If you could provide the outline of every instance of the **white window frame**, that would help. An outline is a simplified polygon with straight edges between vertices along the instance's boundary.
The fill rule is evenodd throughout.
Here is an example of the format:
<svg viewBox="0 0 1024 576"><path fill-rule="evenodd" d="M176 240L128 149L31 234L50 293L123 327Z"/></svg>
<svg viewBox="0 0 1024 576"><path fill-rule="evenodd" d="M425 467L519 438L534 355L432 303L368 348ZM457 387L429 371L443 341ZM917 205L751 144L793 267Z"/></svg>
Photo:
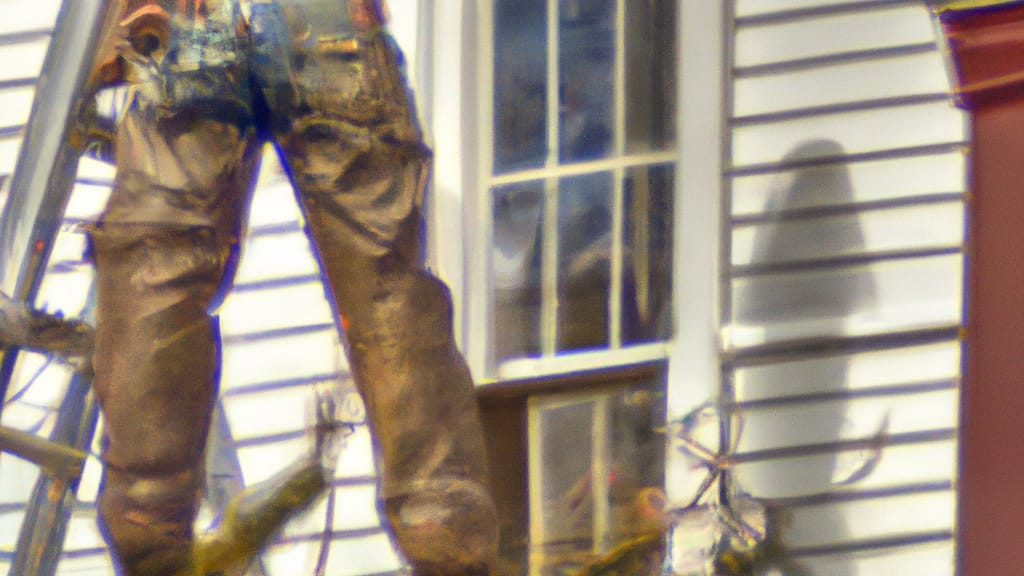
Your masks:
<svg viewBox="0 0 1024 576"><path fill-rule="evenodd" d="M729 108L726 63L728 0L702 0L698 2L681 1L678 15L680 75L677 96L678 177L676 183L673 306L674 335L669 347L667 394L667 421L677 421L703 403L717 398L722 388L721 329L722 262L726 259L723 231L726 216L723 210L724 160L728 151L727 133ZM687 459L677 450L668 445L665 467L665 486L669 501L684 501L695 474Z"/></svg>
<svg viewBox="0 0 1024 576"><path fill-rule="evenodd" d="M479 384L565 374L661 360L671 356L671 342L623 346L620 340L621 238L624 211L622 177L626 169L640 165L674 164L677 195L674 227L681 227L679 193L684 176L679 133L674 150L625 156L624 129L616 130L611 159L558 165L558 131L549 131L548 149L554 151L544 168L497 175L493 174L493 2L486 0L459 0L431 5L430 20L432 60L429 84L431 93L423 100L429 101L435 162L431 203L429 242L432 267L447 283L455 296L457 337ZM493 349L493 316L491 264L492 229L491 191L494 186L525 181L557 182L557 178L609 170L613 178L613 239L610 332L613 339L608 349L554 354L556 306L550 297L542 307L542 356L497 362ZM557 80L557 51L549 50L548 119L558 115ZM617 98L614 111L616 126L625 127L624 69L621 56L616 67ZM556 293L555 266L547 265L543 281L545 294ZM544 258L555 259L556 235L549 233ZM549 21L557 22L558 0L548 0ZM624 27L619 25L617 54L624 54ZM558 197L548 193L547 214L554 214ZM617 15L623 21L629 0L618 0ZM557 45L557 26L549 26L549 45ZM718 246L718 236L704 236L703 245ZM545 222L553 227L558 220L550 215ZM703 194L714 195L714 190L704 188ZM721 6L720 0L712 1L712 8Z"/></svg>
<svg viewBox="0 0 1024 576"><path fill-rule="evenodd" d="M510 380L538 374L553 376L630 364L668 357L668 420L678 419L717 394L721 387L720 330L723 159L726 152L725 119L728 108L725 91L726 1L722 0L680 1L678 13L678 71L674 221L673 337L667 342L616 350L587 352L506 363L502 376ZM431 142L435 152L429 227L429 255L433 270L450 286L454 299L457 337L479 385L493 383L493 359L489 341L492 313L489 271L490 227L479 224L492 218L488 185L505 176L491 177L493 74L492 30L480 25L494 20L491 0L454 0L438 3L420 0L427 7L421 34L430 38L431 57L420 61L428 70L425 96L421 88L420 102L431 121ZM670 449L666 463L666 484L671 500L674 486L684 486L688 467L677 452Z"/></svg>
<svg viewBox="0 0 1024 576"><path fill-rule="evenodd" d="M505 362L500 373L495 370L490 341L492 310L490 294L490 226L491 212L489 187L516 176L492 176L493 30L483 24L494 21L491 0L454 0L431 4L429 31L431 42L429 110L435 154L430 219L430 258L435 272L447 282L454 296L457 337L479 384L491 385L496 375L508 380L536 376L556 376L668 358L667 419L677 420L697 406L717 396L721 387L720 311L723 215L722 198L728 103L726 99L726 0L680 1L678 13L675 179L672 311L673 336L669 341L641 346ZM680 452L667 446L665 485L670 502L683 499L694 474ZM591 167L585 164L560 167L566 172Z"/></svg>

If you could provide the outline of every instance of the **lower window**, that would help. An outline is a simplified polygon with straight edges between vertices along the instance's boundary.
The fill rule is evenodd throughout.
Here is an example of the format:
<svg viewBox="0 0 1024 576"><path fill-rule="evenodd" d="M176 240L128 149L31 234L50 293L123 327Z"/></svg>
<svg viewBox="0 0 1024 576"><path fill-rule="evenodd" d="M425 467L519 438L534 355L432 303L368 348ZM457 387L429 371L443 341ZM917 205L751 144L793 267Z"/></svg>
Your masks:
<svg viewBox="0 0 1024 576"><path fill-rule="evenodd" d="M623 543L659 529L666 498L664 492L665 426L665 394L663 369L633 369L617 374L606 373L580 378L584 382L535 384L523 386L505 384L482 390L481 404L488 440L494 488L502 523L501 573L537 576L557 576L578 572L583 566L605 557Z"/></svg>

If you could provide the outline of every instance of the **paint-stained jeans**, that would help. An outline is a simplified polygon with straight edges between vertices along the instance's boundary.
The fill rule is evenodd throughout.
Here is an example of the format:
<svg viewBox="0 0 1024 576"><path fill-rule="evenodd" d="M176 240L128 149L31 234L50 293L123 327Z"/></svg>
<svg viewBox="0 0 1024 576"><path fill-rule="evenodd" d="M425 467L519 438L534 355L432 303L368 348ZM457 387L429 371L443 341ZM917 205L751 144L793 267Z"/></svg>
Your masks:
<svg viewBox="0 0 1024 576"><path fill-rule="evenodd" d="M186 564L203 471L202 458L215 396L219 362L216 326L210 315L231 280L262 142L274 140L288 169L319 252L336 309L345 325L350 364L367 408L382 467L381 494L391 530L418 575L485 575L495 553L497 521L487 486L483 439L470 376L452 338L450 298L444 285L424 270L421 257L422 195L430 161L402 72L398 49L375 20L378 8L368 0L250 0L245 14L236 0L130 2L117 32L123 73L135 90L116 134L117 180L109 205L91 236L98 277L96 385L106 423L106 473L100 505L101 521L113 548L128 574L174 574Z"/></svg>

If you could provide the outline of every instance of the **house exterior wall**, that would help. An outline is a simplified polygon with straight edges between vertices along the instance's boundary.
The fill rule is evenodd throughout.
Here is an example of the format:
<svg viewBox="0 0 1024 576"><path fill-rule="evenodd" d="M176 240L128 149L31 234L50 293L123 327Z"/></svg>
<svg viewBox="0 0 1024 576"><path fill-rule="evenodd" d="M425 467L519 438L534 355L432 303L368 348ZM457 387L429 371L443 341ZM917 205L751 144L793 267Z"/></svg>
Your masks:
<svg viewBox="0 0 1024 576"><path fill-rule="evenodd" d="M641 356L589 354L529 364L497 376L480 337L491 319L480 252L490 249L479 227L486 155L493 55L481 40L486 1L390 0L394 32L402 44L436 160L430 199L430 265L453 289L460 340L486 395L499 396L537 378L557 388L581 373L626 370L653 362L667 371L667 419L675 421L708 400L739 401L749 424L737 450L749 458L740 473L741 484L754 495L781 498L794 512L787 539L803 561L823 574L838 565L852 574L898 573L930 575L953 574L963 269L963 214L966 195L966 119L951 108L931 21L922 3L812 0L680 0L675 200L674 334ZM303 447L305 388L312 381L345 378L345 366L293 360L299 349L322 361L338 349L326 303L319 298L316 263L281 175L268 163L256 202L238 289L221 313L226 342L223 414L234 456L223 461L248 484ZM366 427L348 439L335 491L350 512L337 520L330 575L394 573L398 565L373 509L374 469ZM4 455L0 464L0 573L14 546L36 472ZM110 574L89 503L98 475L93 462L72 526L62 570ZM81 272L81 240L70 231L53 269L69 271L49 296L51 306L82 309L90 278ZM11 173L18 140L16 109L27 111L32 83L0 87L0 175ZM293 540L266 558L270 572L315 555L311 536L324 527L324 506L285 533ZM93 218L112 177L108 168L83 166L71 219ZM684 502L695 475L688 460L671 444L666 453L666 489L671 502ZM24 29L52 27L58 1L2 0L0 10L35 17ZM848 486L832 486L832 478L874 456L855 442L880 435L887 440L872 474ZM46 35L0 48L39 66ZM28 407L4 411L3 422L28 428L43 415ZM262 425L287 402L296 417L271 429ZM23 368L28 375L42 362L35 360ZM282 301L312 306L280 307Z"/></svg>

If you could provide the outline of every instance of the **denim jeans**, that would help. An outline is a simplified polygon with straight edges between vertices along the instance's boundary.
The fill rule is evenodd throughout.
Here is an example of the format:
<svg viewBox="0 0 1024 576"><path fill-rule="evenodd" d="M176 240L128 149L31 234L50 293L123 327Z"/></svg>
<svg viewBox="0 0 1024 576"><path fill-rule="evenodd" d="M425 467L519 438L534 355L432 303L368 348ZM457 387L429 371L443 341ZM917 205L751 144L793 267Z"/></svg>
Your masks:
<svg viewBox="0 0 1024 576"><path fill-rule="evenodd" d="M119 174L105 213L90 233L97 274L96 388L106 422L105 453L107 469L100 501L101 524L127 574L174 574L187 564L198 495L203 485L202 459L217 387L219 356L214 311L231 280L260 152L265 141L273 141L287 168L321 259L326 284L345 334L350 365L366 406L382 470L380 492L390 529L417 574L486 575L495 552L497 523L488 487L483 440L471 377L451 335L451 301L446 287L424 269L422 258L422 201L431 155L422 138L396 46L372 17L379 13L369 0L249 0L245 7L234 0L135 2L115 32L123 74L133 88L129 106L119 123L115 147Z"/></svg>

